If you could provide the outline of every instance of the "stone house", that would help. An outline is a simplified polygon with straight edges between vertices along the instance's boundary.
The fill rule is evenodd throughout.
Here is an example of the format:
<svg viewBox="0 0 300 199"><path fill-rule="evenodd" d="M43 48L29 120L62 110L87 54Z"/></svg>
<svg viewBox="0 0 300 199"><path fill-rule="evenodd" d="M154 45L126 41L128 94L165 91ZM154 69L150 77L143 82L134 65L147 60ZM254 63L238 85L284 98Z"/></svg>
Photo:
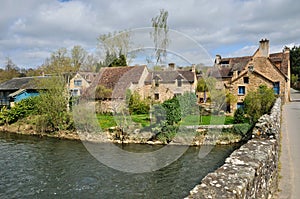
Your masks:
<svg viewBox="0 0 300 199"><path fill-rule="evenodd" d="M97 73L87 72L78 72L73 76L74 77L70 79L69 84L69 89L71 96L81 96L84 91L85 90L87 89L96 77L97 75Z"/></svg>
<svg viewBox="0 0 300 199"><path fill-rule="evenodd" d="M114 108L120 101L124 101L126 96L126 91L129 90L132 92L141 89L143 86L146 78L149 72L146 66L125 66L121 67L105 67L101 68L91 85L87 90L86 94L97 101L96 108L98 112L111 112ZM101 86L110 91L109 96L102 97L98 97L94 94L98 86Z"/></svg>
<svg viewBox="0 0 300 199"><path fill-rule="evenodd" d="M103 67L97 75L84 96L90 96L91 99L95 99L97 103L96 107L98 112L111 112L118 103L125 100L127 90L139 93L143 99L152 99L153 101L162 102L173 97L174 96L183 94L185 92L195 92L197 81L195 70L175 70L175 66L172 70L156 71L149 71L147 66L126 66L122 67ZM96 97L95 92L96 88L101 86L111 91L111 95L104 97Z"/></svg>
<svg viewBox="0 0 300 199"><path fill-rule="evenodd" d="M173 97L177 95L181 95L185 92L191 92L195 93L196 88L197 84L197 79L195 70L194 66L191 70L183 70L185 69L177 70L175 68L175 64L171 63L169 66L169 70L157 71L153 71L149 73L145 81L144 86L139 92L144 98L149 98L155 101L162 102Z"/></svg>
<svg viewBox="0 0 300 199"><path fill-rule="evenodd" d="M283 102L289 101L290 85L290 52L289 48L285 47L282 52L270 54L269 51L269 40L266 39L259 42L259 47L254 54L250 56L227 58L223 58L219 55L216 56L214 68L208 72L208 75L215 77L220 80L226 89L237 97L237 103L227 105L227 112L233 113L237 108L245 106L243 102L248 92L256 90L260 85L264 84L268 87L274 89L274 93L282 98Z"/></svg>

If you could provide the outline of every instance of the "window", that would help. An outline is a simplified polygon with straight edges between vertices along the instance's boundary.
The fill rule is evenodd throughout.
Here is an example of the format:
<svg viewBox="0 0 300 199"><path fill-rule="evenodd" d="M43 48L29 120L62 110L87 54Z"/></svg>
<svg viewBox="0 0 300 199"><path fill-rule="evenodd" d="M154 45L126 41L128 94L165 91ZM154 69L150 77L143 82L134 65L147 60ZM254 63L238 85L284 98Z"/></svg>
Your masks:
<svg viewBox="0 0 300 199"><path fill-rule="evenodd" d="M249 84L249 77L245 77L243 78L244 80L244 84Z"/></svg>
<svg viewBox="0 0 300 199"><path fill-rule="evenodd" d="M154 99L157 100L159 100L159 93L155 93L154 95Z"/></svg>
<svg viewBox="0 0 300 199"><path fill-rule="evenodd" d="M245 86L239 86L238 89L238 95L245 95L246 91Z"/></svg>
<svg viewBox="0 0 300 199"><path fill-rule="evenodd" d="M73 91L72 89L72 96L79 96L79 90L78 89L74 89Z"/></svg>
<svg viewBox="0 0 300 199"><path fill-rule="evenodd" d="M177 97L183 95L180 93L175 93L174 96Z"/></svg>
<svg viewBox="0 0 300 199"><path fill-rule="evenodd" d="M177 79L177 86L180 87L182 86L182 79Z"/></svg>
<svg viewBox="0 0 300 199"><path fill-rule="evenodd" d="M159 79L156 78L155 81L155 87L159 87Z"/></svg>
<svg viewBox="0 0 300 199"><path fill-rule="evenodd" d="M280 93L280 82L275 82L273 85L273 89L275 94L279 95Z"/></svg>
<svg viewBox="0 0 300 199"><path fill-rule="evenodd" d="M74 85L77 86L82 86L82 80L74 80Z"/></svg>
<svg viewBox="0 0 300 199"><path fill-rule="evenodd" d="M240 109L238 108L244 109L244 103L243 102L239 102L238 104L237 102L237 109Z"/></svg>

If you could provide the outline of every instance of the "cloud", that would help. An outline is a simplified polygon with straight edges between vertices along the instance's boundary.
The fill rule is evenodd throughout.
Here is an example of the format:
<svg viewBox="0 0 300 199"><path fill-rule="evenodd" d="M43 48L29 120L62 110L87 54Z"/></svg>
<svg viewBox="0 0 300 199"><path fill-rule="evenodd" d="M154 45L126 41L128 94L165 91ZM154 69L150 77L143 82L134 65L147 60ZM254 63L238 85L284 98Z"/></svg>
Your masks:
<svg viewBox="0 0 300 199"><path fill-rule="evenodd" d="M2 0L0 11L0 65L4 61L3 57L10 56L17 65L27 67L34 67L43 63L47 52L51 53L61 47L70 48L75 45L81 45L88 50L95 49L97 44L96 38L101 34L121 30L151 26L151 18L158 14L162 8L169 12L168 24L170 28L188 35L210 52L217 53L218 49L222 49L221 53L237 56L250 53L254 47L257 48L258 41L263 38L268 38L273 49L279 49L290 43L300 44L300 37L300 14L298 10L300 2L289 0L284 1L276 0L236 0L220 1L214 0L210 1L204 0L169 1L137 0L126 1L112 0L75 0L71 1L53 0L28 0L20 6L19 0ZM191 52L184 52L191 55Z"/></svg>

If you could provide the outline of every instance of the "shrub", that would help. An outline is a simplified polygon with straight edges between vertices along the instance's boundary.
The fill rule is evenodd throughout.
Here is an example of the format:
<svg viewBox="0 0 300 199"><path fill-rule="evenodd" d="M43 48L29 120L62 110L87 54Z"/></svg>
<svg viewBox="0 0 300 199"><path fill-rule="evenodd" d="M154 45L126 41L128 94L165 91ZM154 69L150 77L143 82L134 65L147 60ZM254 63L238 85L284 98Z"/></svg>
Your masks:
<svg viewBox="0 0 300 199"><path fill-rule="evenodd" d="M143 100L139 94L140 93L134 92L132 95L128 90L126 96L128 103L129 113L132 114L148 114L150 109L150 102L146 99ZM129 97L129 101L128 99Z"/></svg>
<svg viewBox="0 0 300 199"><path fill-rule="evenodd" d="M234 116L234 124L245 123L246 121L245 113L243 108L239 108L235 111Z"/></svg>
<svg viewBox="0 0 300 199"><path fill-rule="evenodd" d="M37 103L39 99L39 97L37 96L35 97L31 97L24 99L19 102L15 104L15 106L10 109L2 108L1 112L0 113L0 123L1 125L6 124L11 124L19 120L20 119L27 117L27 116L37 114Z"/></svg>
<svg viewBox="0 0 300 199"><path fill-rule="evenodd" d="M192 115L198 114L198 110L199 110L197 103L197 95L196 97L195 93L187 92L186 91L183 95L177 96L178 102L179 100L180 107L182 114L183 117L193 114Z"/></svg>
<svg viewBox="0 0 300 199"><path fill-rule="evenodd" d="M181 121L181 115L182 117L181 110L181 109L179 101L175 96L174 98L167 100L162 104L162 106L165 110L166 114L166 118L167 124L171 125L176 124Z"/></svg>
<svg viewBox="0 0 300 199"><path fill-rule="evenodd" d="M251 125L247 123L243 123L241 124L235 124L233 125L233 129L234 133L241 135L244 137L245 137L251 128Z"/></svg>
<svg viewBox="0 0 300 199"><path fill-rule="evenodd" d="M275 101L275 95L273 89L269 88L268 89L266 85L260 85L256 92L250 91L245 98L244 102L245 106L245 113L250 117L250 121L251 123L255 123L263 114L268 114L270 111Z"/></svg>

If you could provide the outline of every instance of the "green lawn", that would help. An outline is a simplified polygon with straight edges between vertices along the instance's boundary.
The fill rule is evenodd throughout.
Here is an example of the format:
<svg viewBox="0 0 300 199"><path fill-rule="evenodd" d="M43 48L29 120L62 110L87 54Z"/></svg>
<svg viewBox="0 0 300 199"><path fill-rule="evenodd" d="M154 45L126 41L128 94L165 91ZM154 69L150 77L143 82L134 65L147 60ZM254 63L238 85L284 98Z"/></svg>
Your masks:
<svg viewBox="0 0 300 199"><path fill-rule="evenodd" d="M97 118L102 129L109 129L107 128L113 127L117 125L115 121L113 116L111 115L97 114Z"/></svg>
<svg viewBox="0 0 300 199"><path fill-rule="evenodd" d="M97 114L97 118L102 129L108 129L108 128L116 126L117 124L115 120L116 119L117 119L117 115L116 118L113 115ZM150 124L150 118L148 114L143 114L145 115L132 115L130 116L133 122L138 123L140 123L143 127L151 125Z"/></svg>
<svg viewBox="0 0 300 199"><path fill-rule="evenodd" d="M200 116L194 115L189 115L191 116L186 116L181 123L183 125L214 125L229 124L233 124L233 117L227 116L202 116L202 121L200 124ZM117 126L114 116L111 115L97 114L97 118L102 129L107 129L111 127ZM143 127L151 125L150 124L150 118L148 114L144 114L142 115L132 115L130 116L133 122L138 123L140 123Z"/></svg>
<svg viewBox="0 0 300 199"><path fill-rule="evenodd" d="M198 115L189 115L184 118L181 124L184 125L220 125L225 124L225 125L229 124L233 124L233 117L229 116L210 116L212 115L206 116L201 116L201 117Z"/></svg>

